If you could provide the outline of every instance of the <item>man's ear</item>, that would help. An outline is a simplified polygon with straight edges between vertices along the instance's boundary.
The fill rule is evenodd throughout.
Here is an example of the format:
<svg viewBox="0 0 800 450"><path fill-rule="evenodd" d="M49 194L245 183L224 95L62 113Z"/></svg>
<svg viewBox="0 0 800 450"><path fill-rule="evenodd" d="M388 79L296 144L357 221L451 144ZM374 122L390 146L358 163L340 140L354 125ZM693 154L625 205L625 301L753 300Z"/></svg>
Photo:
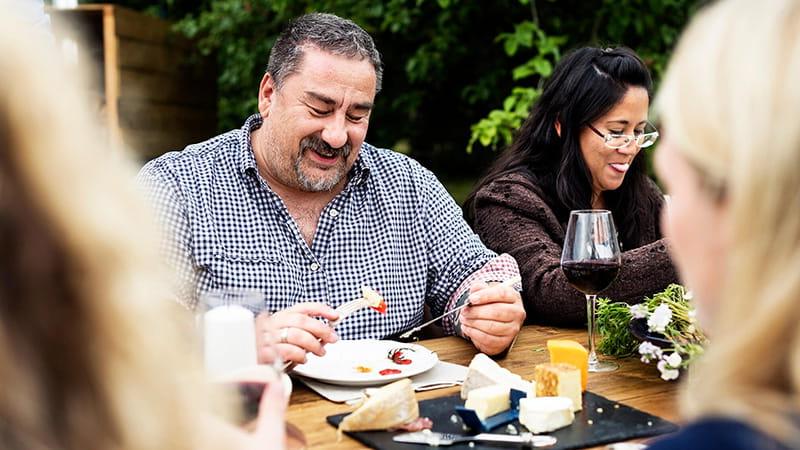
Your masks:
<svg viewBox="0 0 800 450"><path fill-rule="evenodd" d="M561 125L559 120L557 118L554 123L554 127L558 136L561 137Z"/></svg>
<svg viewBox="0 0 800 450"><path fill-rule="evenodd" d="M273 97L276 92L274 80L269 73L265 73L260 83L258 95L258 110L263 118L267 117L273 101Z"/></svg>

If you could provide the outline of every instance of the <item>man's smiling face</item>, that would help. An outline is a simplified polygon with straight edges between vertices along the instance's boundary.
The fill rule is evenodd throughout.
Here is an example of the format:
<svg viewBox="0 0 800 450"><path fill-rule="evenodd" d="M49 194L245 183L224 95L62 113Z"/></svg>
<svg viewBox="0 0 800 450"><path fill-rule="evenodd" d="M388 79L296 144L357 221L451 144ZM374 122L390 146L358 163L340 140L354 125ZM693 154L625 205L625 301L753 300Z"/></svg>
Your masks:
<svg viewBox="0 0 800 450"><path fill-rule="evenodd" d="M262 82L259 94L259 111L264 119L263 132L264 139L254 145L261 172L270 183L278 182L286 188L308 192L328 191L343 186L348 172L357 158L366 134L376 90L376 76L374 67L368 60L350 58L329 53L312 46L306 46L297 72L287 76L278 90L272 78L267 74Z"/></svg>

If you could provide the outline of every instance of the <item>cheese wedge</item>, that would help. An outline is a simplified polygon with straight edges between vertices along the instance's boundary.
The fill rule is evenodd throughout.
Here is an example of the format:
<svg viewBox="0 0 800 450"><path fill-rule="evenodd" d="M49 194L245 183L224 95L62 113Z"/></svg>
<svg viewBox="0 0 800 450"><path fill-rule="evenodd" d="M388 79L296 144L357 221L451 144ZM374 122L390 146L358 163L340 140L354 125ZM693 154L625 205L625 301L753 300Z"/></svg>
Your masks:
<svg viewBox="0 0 800 450"><path fill-rule="evenodd" d="M581 386L583 391L587 389L588 373L588 350L575 340L547 340L547 346L550 357L550 363L556 364L559 363L565 363L570 364L578 368L581 372Z"/></svg>
<svg viewBox="0 0 800 450"><path fill-rule="evenodd" d="M507 385L500 384L497 384L471 390L468 394L464 407L466 408L473 409L481 420L509 409L510 405L509 394L510 390Z"/></svg>
<svg viewBox="0 0 800 450"><path fill-rule="evenodd" d="M499 384L525 392L531 397L535 392L535 386L530 382L500 366L485 354L479 353L474 356L469 366L467 377L462 385L461 394L461 399L467 399L470 391L479 388Z"/></svg>
<svg viewBox="0 0 800 450"><path fill-rule="evenodd" d="M531 398L522 398L520 401L519 422L523 425L532 433L544 433L556 430L570 425L574 420L574 413L572 409L572 400L565 397L535 397Z"/></svg>
<svg viewBox="0 0 800 450"><path fill-rule="evenodd" d="M547 363L538 365L534 368L534 379L536 383L536 397L566 397L572 400L573 404L573 411L578 411L582 409L582 395L580 371L575 367L569 364L560 363L556 364Z"/></svg>
<svg viewBox="0 0 800 450"><path fill-rule="evenodd" d="M339 431L352 431L383 430L394 427L413 421L419 417L419 408L410 379L402 379L385 386L371 391L369 397L365 400L350 414L343 419L339 426Z"/></svg>

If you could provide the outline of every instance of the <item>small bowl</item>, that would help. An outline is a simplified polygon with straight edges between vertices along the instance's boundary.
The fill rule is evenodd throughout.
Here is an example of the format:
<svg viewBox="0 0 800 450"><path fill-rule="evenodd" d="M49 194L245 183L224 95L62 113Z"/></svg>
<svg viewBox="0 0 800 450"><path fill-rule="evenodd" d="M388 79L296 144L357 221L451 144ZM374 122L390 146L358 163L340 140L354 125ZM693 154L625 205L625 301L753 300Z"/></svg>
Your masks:
<svg viewBox="0 0 800 450"><path fill-rule="evenodd" d="M672 342L667 339L663 334L650 331L645 318L640 318L638 319L632 319L629 324L629 328L632 335L639 340L649 342L661 348L669 348L673 346Z"/></svg>

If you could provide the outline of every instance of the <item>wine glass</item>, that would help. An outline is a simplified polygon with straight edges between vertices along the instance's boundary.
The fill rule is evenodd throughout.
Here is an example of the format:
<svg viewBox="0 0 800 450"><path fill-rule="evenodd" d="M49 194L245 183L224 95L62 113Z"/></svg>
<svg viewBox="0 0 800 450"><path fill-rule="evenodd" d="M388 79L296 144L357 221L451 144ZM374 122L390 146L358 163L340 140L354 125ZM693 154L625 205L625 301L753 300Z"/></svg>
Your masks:
<svg viewBox="0 0 800 450"><path fill-rule="evenodd" d="M570 213L561 260L561 268L570 284L586 295L589 344L589 372L606 372L616 370L619 365L610 361L598 361L595 349L596 321L595 316L596 295L608 287L615 280L621 265L621 255L616 231L611 212L606 210L577 210Z"/></svg>

